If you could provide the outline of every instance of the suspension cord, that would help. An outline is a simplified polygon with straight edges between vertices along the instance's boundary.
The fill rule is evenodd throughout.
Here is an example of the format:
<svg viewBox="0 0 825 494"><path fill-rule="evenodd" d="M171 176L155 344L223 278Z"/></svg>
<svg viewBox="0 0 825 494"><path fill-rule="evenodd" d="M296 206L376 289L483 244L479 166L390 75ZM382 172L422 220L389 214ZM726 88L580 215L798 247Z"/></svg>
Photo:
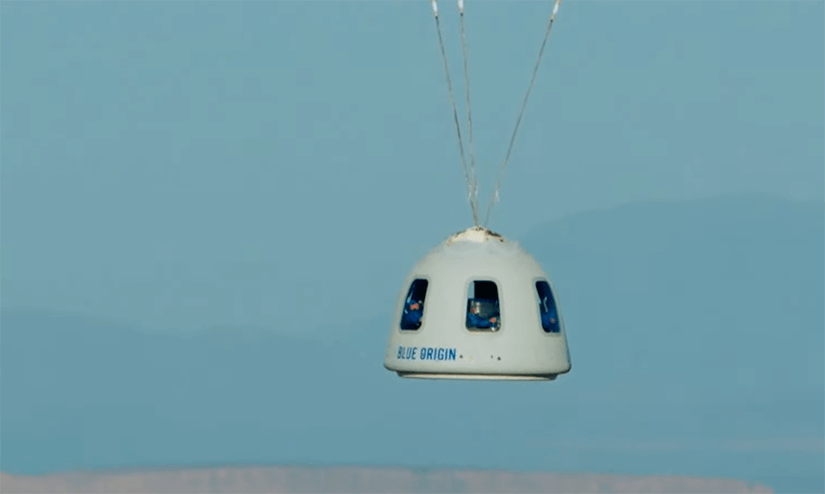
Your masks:
<svg viewBox="0 0 825 494"><path fill-rule="evenodd" d="M528 89L525 95L507 151L502 166L498 180L495 185L494 191L487 209L484 225L487 226L493 206L499 200L499 193L505 170L506 170L519 126L523 116L527 102L533 87L541 60L551 29L559 8L561 0L556 0L549 20L544 38L541 46Z"/></svg>
<svg viewBox="0 0 825 494"><path fill-rule="evenodd" d="M460 21L462 44L462 50L464 66L465 84L466 105L468 132L468 138L470 162L471 196L471 200L476 210L478 210L478 186L474 148L473 132L470 97L469 60L466 37L466 33L464 13L464 0L458 0L458 6L460 17ZM478 226L477 220L474 226Z"/></svg>
<svg viewBox="0 0 825 494"><path fill-rule="evenodd" d="M463 173L467 184L468 196L470 203L473 216L474 225L479 225L479 220L478 210L476 203L473 199L473 194L472 183L468 173L458 114L453 94L451 79L449 73L449 68L440 27L436 0L431 0L438 36L443 61L447 80L449 97L453 110L454 117L458 138L458 142Z"/></svg>

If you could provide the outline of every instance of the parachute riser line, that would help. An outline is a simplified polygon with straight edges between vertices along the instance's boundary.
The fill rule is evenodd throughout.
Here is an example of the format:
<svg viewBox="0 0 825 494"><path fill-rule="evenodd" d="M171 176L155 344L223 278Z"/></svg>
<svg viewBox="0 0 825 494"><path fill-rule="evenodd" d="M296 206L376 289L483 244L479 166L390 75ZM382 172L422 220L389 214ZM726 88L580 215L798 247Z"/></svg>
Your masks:
<svg viewBox="0 0 825 494"><path fill-rule="evenodd" d="M474 205L473 207L478 211L478 186L474 148L473 130L471 109L470 90L469 59L466 36L466 32L464 12L464 0L458 0L458 7L460 18L463 62L465 79L466 110L467 114L468 136L468 143L470 159L470 167L471 189L472 196L471 200ZM479 226L479 222L475 221L474 226Z"/></svg>
<svg viewBox="0 0 825 494"><path fill-rule="evenodd" d="M477 201L477 188L475 175L474 156L472 150L470 154L473 161L472 168L472 176L468 171L457 108L453 94L451 78L449 72L449 67L440 26L438 11L437 0L431 0L435 23L447 81L449 99L452 107L458 140L459 151L462 169L467 187L467 191L473 217L474 226L479 226L479 213ZM463 19L463 1L459 0L459 8ZM466 56L466 49L465 52L465 72L467 71ZM467 99L469 106L469 94L468 92ZM468 105L468 121L470 116ZM472 136L470 142L472 146Z"/></svg>
<svg viewBox="0 0 825 494"><path fill-rule="evenodd" d="M498 180L495 185L493 193L487 209L487 213L485 217L484 226L487 227L494 204L499 200L499 193L503 179L515 141L518 130L526 108L527 103L536 79L539 67L552 27L560 6L562 0L555 0L555 2L538 55L531 79L526 93L524 97L509 144L501 169Z"/></svg>

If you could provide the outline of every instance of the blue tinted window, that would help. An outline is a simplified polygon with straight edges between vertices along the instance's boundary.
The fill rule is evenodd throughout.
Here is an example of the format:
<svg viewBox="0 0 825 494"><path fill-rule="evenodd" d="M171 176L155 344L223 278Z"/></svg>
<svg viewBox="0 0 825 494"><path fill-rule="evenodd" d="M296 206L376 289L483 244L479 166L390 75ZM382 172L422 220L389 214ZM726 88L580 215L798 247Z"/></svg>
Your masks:
<svg viewBox="0 0 825 494"><path fill-rule="evenodd" d="M537 281L536 286L540 315L542 326L545 332L552 333L560 333L560 328L556 305L552 292L549 285L546 281Z"/></svg>
<svg viewBox="0 0 825 494"><path fill-rule="evenodd" d="M428 281L423 279L415 279L412 283L409 289L405 302L400 324L401 330L418 330L421 326L424 307L424 302L428 285Z"/></svg>
<svg viewBox="0 0 825 494"><path fill-rule="evenodd" d="M478 280L471 282L469 289L466 319L466 328L472 330L479 330L496 331L501 327L500 306L497 285L491 281Z"/></svg>

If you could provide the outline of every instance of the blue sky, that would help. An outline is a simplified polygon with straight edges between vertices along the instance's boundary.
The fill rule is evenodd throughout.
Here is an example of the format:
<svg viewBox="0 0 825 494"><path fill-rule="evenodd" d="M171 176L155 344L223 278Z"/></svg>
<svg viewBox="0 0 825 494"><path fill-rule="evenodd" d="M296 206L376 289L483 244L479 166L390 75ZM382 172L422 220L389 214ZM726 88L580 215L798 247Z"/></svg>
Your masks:
<svg viewBox="0 0 825 494"><path fill-rule="evenodd" d="M348 344L372 340L372 328L388 318L404 277L416 261L448 235L471 225L435 28L429 3L422 1L119 1L3 1L0 21L0 198L2 305L74 312L164 333L243 325L328 338L363 328ZM693 220L711 225L677 234L660 220L667 208L634 216L634 211L563 223L560 236L546 229L548 221L632 203L752 194L823 204L825 175L825 4L820 1L564 1L555 25L490 226L508 237L538 239L562 250L539 252L552 266L568 315L574 372L534 394L525 387L502 387L501 415L515 402L540 420L551 406L561 419L537 431L512 423L488 444L473 421L442 422L427 402L434 388L454 410L481 405L491 388L403 381L366 360L358 361L361 383L381 382L390 401L369 384L349 387L349 374L321 382L339 395L362 396L346 405L376 445L395 434L375 432L375 420L395 432L395 412L423 418L410 431L423 434L434 427L451 438L473 437L441 456L502 460L500 450L541 451L532 464L588 468L658 471L671 466L711 475L788 475L787 484L822 485L821 398L810 392L821 380L821 359L810 331L821 285L809 263L823 236L811 227L814 208L744 201L765 214L765 223L738 225L712 215L724 206L669 211L699 211ZM551 1L467 1L467 20L476 147L484 205L501 163L552 7ZM100 375L95 363L129 355L96 351L84 341L74 341L77 353L45 348L70 362L86 350L90 357L65 373L69 382L86 384L92 400L61 403L58 396L36 397L23 377L18 383L20 417L37 399L55 399L63 407L89 407L72 419L95 421L96 386L72 377L78 372L117 381L119 374ZM717 295L703 306L720 331L709 350L688 329L679 292L711 282ZM636 305L616 280L648 260L669 286L651 286L659 301ZM458 21L454 2L440 2L444 32L461 115L463 96ZM249 354L235 354L225 365L228 389L278 409L277 396L261 395L240 364ZM126 369L143 390L147 407L174 379L175 352L167 367ZM234 436L212 451L272 450L258 439L271 418L264 408L250 407L262 422L244 422L255 445ZM346 426L329 437L308 432L303 445L314 460L352 453L340 440L330 452L316 447L353 432ZM762 310L759 282L775 279L781 311ZM182 458L189 443L163 449L142 436L153 459ZM630 338L603 321L620 310L648 326L627 323ZM331 329L323 323L330 310L346 306L351 321ZM654 242L678 244L679 261L666 265ZM178 394L177 411L167 412L172 424L199 403ZM33 449L30 433L41 426L34 414L29 429L17 427L17 444ZM625 229L598 230L600 218L626 218ZM748 257L790 259L757 271ZM688 374L692 357L701 353L711 364ZM220 409L200 425L208 430L225 418ZM417 458L431 460L432 451L417 441ZM90 457L108 458L110 449L89 447ZM105 444L117 442L105 427L96 429ZM311 381L286 379L297 394ZM640 238L652 240L638 256L633 255ZM376 396L385 408L360 409ZM763 376L765 361L782 365ZM268 387L274 371L256 376ZM757 246L738 263L736 252ZM60 406L39 408L60 417ZM67 426L67 438L84 432ZM771 329L787 324L779 339ZM692 273L681 286L677 273Z"/></svg>
<svg viewBox="0 0 825 494"><path fill-rule="evenodd" d="M107 317L155 330L191 330L214 324L246 324L278 328L319 325L322 314L311 309L342 301L366 319L394 301L401 278L419 257L450 233L471 226L432 12L425 1L259 2L3 2L0 23L2 90L2 305L45 307ZM628 2L568 0L561 6L490 226L514 238L553 218L644 200L692 198L741 193L767 193L798 200L822 201L824 148L823 2ZM468 1L467 12L474 123L483 205L489 197L541 41L551 2ZM441 2L442 22L458 101L463 101L458 21L454 2Z"/></svg>

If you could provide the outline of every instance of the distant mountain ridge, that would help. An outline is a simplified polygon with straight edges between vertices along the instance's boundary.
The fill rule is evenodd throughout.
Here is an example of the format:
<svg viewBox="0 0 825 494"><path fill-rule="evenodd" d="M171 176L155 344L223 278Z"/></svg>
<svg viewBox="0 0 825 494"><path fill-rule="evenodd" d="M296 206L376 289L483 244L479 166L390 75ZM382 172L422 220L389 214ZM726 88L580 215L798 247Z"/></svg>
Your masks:
<svg viewBox="0 0 825 494"><path fill-rule="evenodd" d="M746 385L762 387L767 381L781 393L806 381L811 391L824 382L821 376L825 351L825 204L799 203L756 196L685 202L633 204L606 211L595 211L558 221L527 236L521 243L548 269L559 293L566 322L570 328L571 350L577 366L591 357L619 365L614 348L623 344L622 339L632 337L637 347L633 354L647 357L624 363L624 371L644 373L651 362L665 368L688 353L722 367L701 367L693 370L707 377L725 368L724 378L745 371L744 351L761 352L762 342L753 338L773 338L771 351L784 362L798 361L790 366L773 366L770 373L749 369L760 374L760 382ZM597 337L604 343L583 352L576 352L577 339ZM720 336L738 339L733 347L720 346ZM665 339L678 343L679 355L659 351L674 346ZM581 371L597 365L578 366Z"/></svg>
<svg viewBox="0 0 825 494"><path fill-rule="evenodd" d="M88 472L55 474L43 477L10 476L0 473L0 481L5 490L20 494L50 492L95 494L101 493L162 492L195 493L374 493L532 493L655 493L659 494L676 493L772 493L772 489L759 485L752 486L737 480L658 476L645 477L622 475L533 473L461 470L457 471L437 469L427 471L400 468L334 467L271 467L232 467L120 472Z"/></svg>
<svg viewBox="0 0 825 494"><path fill-rule="evenodd" d="M353 463L379 466L414 465L547 471L576 471L738 478L765 483L780 492L809 492L823 485L823 439L825 339L825 207L755 197L685 203L638 205L579 215L546 225L519 240L549 271L559 295L571 349L573 372L551 383L493 383L402 380L381 367L390 320L375 318L330 325L325 341L294 337L262 328L219 328L188 334L152 334L92 318L28 309L3 308L0 312L0 414L2 471L17 474L139 466L216 464ZM767 445L747 451L729 446L747 441Z"/></svg>

